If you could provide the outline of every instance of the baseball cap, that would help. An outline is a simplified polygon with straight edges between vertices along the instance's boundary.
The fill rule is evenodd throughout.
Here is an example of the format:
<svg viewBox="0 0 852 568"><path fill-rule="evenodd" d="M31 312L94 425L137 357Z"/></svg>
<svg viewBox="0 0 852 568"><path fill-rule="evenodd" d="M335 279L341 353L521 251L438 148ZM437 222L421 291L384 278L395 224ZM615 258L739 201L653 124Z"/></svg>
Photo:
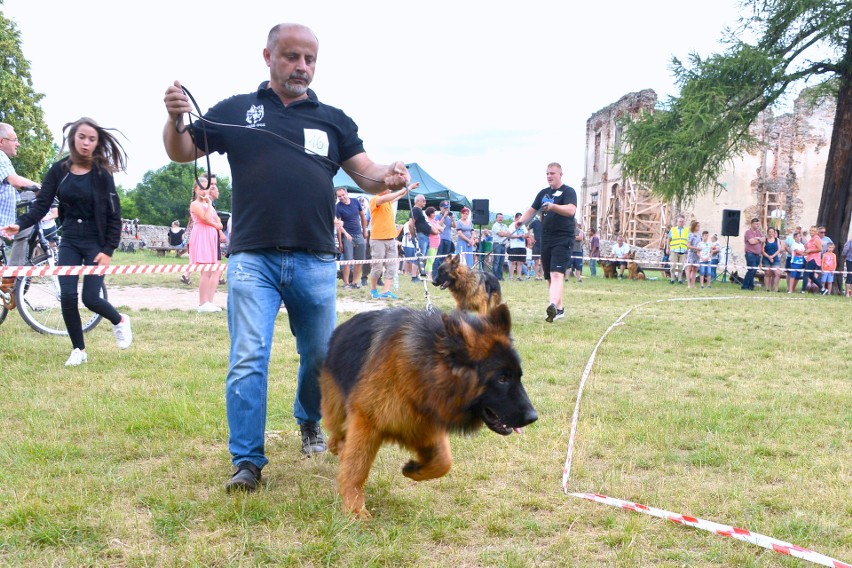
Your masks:
<svg viewBox="0 0 852 568"><path fill-rule="evenodd" d="M443 207L448 207L450 206L450 202L446 200L442 201L441 200L440 207L445 208Z"/></svg>

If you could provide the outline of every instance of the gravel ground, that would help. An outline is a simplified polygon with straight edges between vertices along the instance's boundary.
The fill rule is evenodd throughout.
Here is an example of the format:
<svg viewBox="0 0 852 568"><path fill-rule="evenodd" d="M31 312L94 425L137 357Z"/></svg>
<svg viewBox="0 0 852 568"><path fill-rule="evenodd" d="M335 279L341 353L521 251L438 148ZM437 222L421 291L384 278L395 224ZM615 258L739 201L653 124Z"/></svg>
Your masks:
<svg viewBox="0 0 852 568"><path fill-rule="evenodd" d="M133 310L149 309L193 311L198 307L198 293L197 288L191 288L183 289L133 286L108 286L109 301L116 306L125 306ZM373 302L353 300L339 297L337 301L337 312L359 312L382 309L387 305L383 302ZM224 309L227 304L227 291L217 291L213 303Z"/></svg>

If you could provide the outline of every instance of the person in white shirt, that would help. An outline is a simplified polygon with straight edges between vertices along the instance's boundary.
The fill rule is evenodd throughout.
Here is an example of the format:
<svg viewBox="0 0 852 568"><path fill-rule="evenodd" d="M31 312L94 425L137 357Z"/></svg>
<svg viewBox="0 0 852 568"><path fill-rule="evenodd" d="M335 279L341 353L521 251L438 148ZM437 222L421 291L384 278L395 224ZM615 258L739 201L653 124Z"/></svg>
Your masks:
<svg viewBox="0 0 852 568"><path fill-rule="evenodd" d="M629 244L625 243L622 235L617 235L617 244L613 246L611 252L612 256L615 260L615 265L618 270L620 267L619 278L623 278L624 271L627 266L626 255L630 252L630 248Z"/></svg>

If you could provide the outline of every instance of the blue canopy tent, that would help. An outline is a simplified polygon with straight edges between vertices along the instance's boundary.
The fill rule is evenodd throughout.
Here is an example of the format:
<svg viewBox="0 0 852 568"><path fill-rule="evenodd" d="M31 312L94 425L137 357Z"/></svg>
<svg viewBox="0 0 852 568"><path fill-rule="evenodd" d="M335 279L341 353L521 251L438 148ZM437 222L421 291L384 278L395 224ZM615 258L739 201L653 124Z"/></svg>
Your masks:
<svg viewBox="0 0 852 568"><path fill-rule="evenodd" d="M415 195L424 195L428 206L439 207L441 201L449 200L451 204L451 210L458 211L463 207L471 208L471 204L467 197L451 190L436 180L416 163L406 164L413 182L420 182L420 186L411 192L412 200ZM334 187L344 187L351 193L365 193L341 167L333 180ZM398 208L402 210L409 210L408 198L403 198L398 201Z"/></svg>

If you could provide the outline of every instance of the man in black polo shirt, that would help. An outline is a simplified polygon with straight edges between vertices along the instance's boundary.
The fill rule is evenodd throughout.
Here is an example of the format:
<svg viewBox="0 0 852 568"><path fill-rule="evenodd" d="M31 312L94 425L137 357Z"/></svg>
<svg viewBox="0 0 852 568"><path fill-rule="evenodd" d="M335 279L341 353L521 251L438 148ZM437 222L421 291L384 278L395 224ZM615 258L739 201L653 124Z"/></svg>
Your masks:
<svg viewBox="0 0 852 568"><path fill-rule="evenodd" d="M542 213L542 245L541 258L545 281L549 280L549 304L546 310L546 322L552 322L565 316L562 299L565 272L569 266L574 240L577 197L574 189L562 183L562 169L560 164L554 162L547 165L546 174L548 187L538 193L531 206L516 223L521 224L528 222L540 209Z"/></svg>
<svg viewBox="0 0 852 568"><path fill-rule="evenodd" d="M167 89L164 101L169 117L164 130L164 144L170 159L184 163L208 152L226 153L231 167L233 224L228 272L228 318L231 341L229 370L226 382L226 408L230 434L229 447L236 470L225 490L255 491L267 460L264 452L268 367L275 320L283 301L300 357L294 413L302 434L302 453L307 456L327 450L320 426L320 398L318 376L335 323L336 273L334 230L335 198L332 180L340 163L368 193L405 187L410 177L402 161L387 166L374 163L366 154L355 123L339 109L321 103L309 87L317 64L318 40L310 28L297 24L280 24L270 29L263 55L270 77L256 91L228 98L212 107L203 118L182 133L175 127L192 108L178 81Z"/></svg>

